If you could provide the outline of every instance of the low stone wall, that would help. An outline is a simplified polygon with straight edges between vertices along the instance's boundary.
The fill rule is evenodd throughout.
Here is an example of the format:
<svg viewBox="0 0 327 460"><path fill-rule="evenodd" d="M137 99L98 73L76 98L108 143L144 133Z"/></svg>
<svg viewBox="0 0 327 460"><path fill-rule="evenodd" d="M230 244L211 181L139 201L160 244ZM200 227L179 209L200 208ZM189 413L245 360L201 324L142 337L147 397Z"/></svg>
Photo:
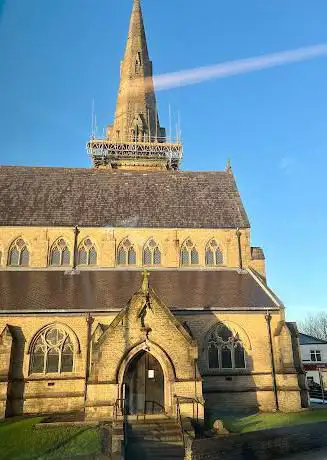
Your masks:
<svg viewBox="0 0 327 460"><path fill-rule="evenodd" d="M219 460L228 458L228 460L267 460L278 459L284 456L313 449L327 446L327 422L322 422L268 430L265 430L237 435L223 436L207 439L200 439L194 440L186 458L194 460Z"/></svg>

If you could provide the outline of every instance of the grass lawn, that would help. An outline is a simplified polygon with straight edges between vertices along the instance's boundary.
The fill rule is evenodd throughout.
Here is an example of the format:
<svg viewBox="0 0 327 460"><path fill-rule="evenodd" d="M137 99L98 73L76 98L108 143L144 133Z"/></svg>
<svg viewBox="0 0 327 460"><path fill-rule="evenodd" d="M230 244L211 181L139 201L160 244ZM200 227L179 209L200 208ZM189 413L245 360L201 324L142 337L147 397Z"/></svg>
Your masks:
<svg viewBox="0 0 327 460"><path fill-rule="evenodd" d="M85 426L73 427L45 428L35 429L34 425L42 421L42 417L28 417L30 418L10 419L0 422L0 459L3 460L42 460L69 459L79 455L96 455L101 453L101 447L100 432L97 427L89 427Z"/></svg>
<svg viewBox="0 0 327 460"><path fill-rule="evenodd" d="M318 422L325 421L327 422L327 409L309 409L304 411L293 413L261 413L245 416L230 416L226 415L216 416L216 418L220 418L223 422L225 427L231 432L236 433L242 433L260 430L285 426ZM214 420L211 415L211 427Z"/></svg>

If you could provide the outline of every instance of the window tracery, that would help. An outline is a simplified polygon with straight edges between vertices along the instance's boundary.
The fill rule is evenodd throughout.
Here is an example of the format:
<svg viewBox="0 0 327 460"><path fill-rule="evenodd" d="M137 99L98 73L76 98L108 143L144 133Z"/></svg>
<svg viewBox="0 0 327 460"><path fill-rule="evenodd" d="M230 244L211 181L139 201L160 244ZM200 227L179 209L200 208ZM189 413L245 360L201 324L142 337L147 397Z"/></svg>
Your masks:
<svg viewBox="0 0 327 460"><path fill-rule="evenodd" d="M208 341L208 346L207 350L208 354L208 364L210 369L243 369L246 367L245 358L245 353L244 348L238 334L234 334L228 327L221 323L210 333Z"/></svg>
<svg viewBox="0 0 327 460"><path fill-rule="evenodd" d="M65 266L70 264L70 251L68 246L63 238L59 238L54 244L52 247L50 254L50 265L57 266Z"/></svg>
<svg viewBox="0 0 327 460"><path fill-rule="evenodd" d="M156 242L152 237L146 244L143 251L143 264L146 265L160 265L161 263L161 252Z"/></svg>
<svg viewBox="0 0 327 460"><path fill-rule="evenodd" d="M120 265L136 265L136 252L133 245L132 244L129 239L125 239L120 245L118 249L117 256L117 264Z"/></svg>
<svg viewBox="0 0 327 460"><path fill-rule="evenodd" d="M87 237L81 243L78 250L78 264L81 265L96 265L97 263L97 251L91 239Z"/></svg>
<svg viewBox="0 0 327 460"><path fill-rule="evenodd" d="M199 263L199 255L197 250L191 239L187 239L184 243L182 247L181 254L181 265L198 265Z"/></svg>
<svg viewBox="0 0 327 460"><path fill-rule="evenodd" d="M20 237L15 240L12 245L9 251L8 264L8 265L13 266L28 266L29 264L29 251L24 240Z"/></svg>
<svg viewBox="0 0 327 460"><path fill-rule="evenodd" d="M224 261L223 260L223 254L217 243L215 239L213 239L207 244L205 254L205 261L206 265L222 265Z"/></svg>
<svg viewBox="0 0 327 460"><path fill-rule="evenodd" d="M57 327L50 327L44 330L39 336L34 344L31 355L31 360L30 373L52 373L71 372L73 371L74 349L71 339L67 332Z"/></svg>

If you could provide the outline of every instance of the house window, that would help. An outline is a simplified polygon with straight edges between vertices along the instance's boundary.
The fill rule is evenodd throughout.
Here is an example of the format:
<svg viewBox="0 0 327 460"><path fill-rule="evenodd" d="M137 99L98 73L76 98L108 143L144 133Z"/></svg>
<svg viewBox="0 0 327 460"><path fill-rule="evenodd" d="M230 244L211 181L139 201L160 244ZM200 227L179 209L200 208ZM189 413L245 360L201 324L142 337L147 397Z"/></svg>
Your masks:
<svg viewBox="0 0 327 460"><path fill-rule="evenodd" d="M234 335L232 331L223 324L220 323L211 333L209 337L207 350L208 356L208 365L210 369L218 369L222 370L227 369L244 369L246 366L244 348L238 334Z"/></svg>
<svg viewBox="0 0 327 460"><path fill-rule="evenodd" d="M322 360L321 355L321 351L319 350L312 350L310 351L311 361L314 362L321 362Z"/></svg>
<svg viewBox="0 0 327 460"><path fill-rule="evenodd" d="M205 256L205 261L206 265L212 265L210 266L218 265L222 265L223 263L223 254L217 243L215 239L212 239L208 244L206 247Z"/></svg>
<svg viewBox="0 0 327 460"><path fill-rule="evenodd" d="M97 263L97 252L94 244L93 243L90 238L86 238L80 245L79 247L78 254L78 264L81 265L96 265Z"/></svg>
<svg viewBox="0 0 327 460"><path fill-rule="evenodd" d="M181 250L181 265L198 265L199 263L199 255L197 250L191 239L187 239L184 243Z"/></svg>
<svg viewBox="0 0 327 460"><path fill-rule="evenodd" d="M136 265L136 252L133 245L132 244L129 239L125 239L120 245L117 252L117 264L120 265Z"/></svg>
<svg viewBox="0 0 327 460"><path fill-rule="evenodd" d="M24 240L22 238L18 238L12 245L9 251L8 265L13 266L28 266L29 264L29 251Z"/></svg>
<svg viewBox="0 0 327 460"><path fill-rule="evenodd" d="M49 373L71 372L73 371L74 349L72 342L68 334L64 331L56 327L52 327L42 332L34 344L31 355L31 360L30 373Z"/></svg>
<svg viewBox="0 0 327 460"><path fill-rule="evenodd" d="M147 243L144 248L143 253L143 264L146 265L160 265L161 263L161 252L157 244L154 239L151 238Z"/></svg>

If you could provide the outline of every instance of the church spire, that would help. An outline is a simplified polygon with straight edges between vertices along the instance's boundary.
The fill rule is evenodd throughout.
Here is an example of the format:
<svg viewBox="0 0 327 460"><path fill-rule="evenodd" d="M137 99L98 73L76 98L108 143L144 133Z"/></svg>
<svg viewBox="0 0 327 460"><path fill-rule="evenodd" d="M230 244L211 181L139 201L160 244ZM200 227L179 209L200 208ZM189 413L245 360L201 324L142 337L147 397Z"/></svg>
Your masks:
<svg viewBox="0 0 327 460"><path fill-rule="evenodd" d="M121 63L120 86L117 101L115 119L113 125L108 131L108 136L111 140L120 141L130 141L155 142L165 136L165 131L160 127L153 82L152 63L149 58L147 43L140 0L134 0L124 58Z"/></svg>
<svg viewBox="0 0 327 460"><path fill-rule="evenodd" d="M160 126L155 93L154 91L152 65L149 56L140 0L133 0L133 5L124 57L121 63L120 74L120 82L114 122L108 128L104 139L96 138L94 134L86 146L92 158L94 167L121 169L152 170L165 170L178 169L183 156L181 144L179 138L174 142L166 137L165 129Z"/></svg>

